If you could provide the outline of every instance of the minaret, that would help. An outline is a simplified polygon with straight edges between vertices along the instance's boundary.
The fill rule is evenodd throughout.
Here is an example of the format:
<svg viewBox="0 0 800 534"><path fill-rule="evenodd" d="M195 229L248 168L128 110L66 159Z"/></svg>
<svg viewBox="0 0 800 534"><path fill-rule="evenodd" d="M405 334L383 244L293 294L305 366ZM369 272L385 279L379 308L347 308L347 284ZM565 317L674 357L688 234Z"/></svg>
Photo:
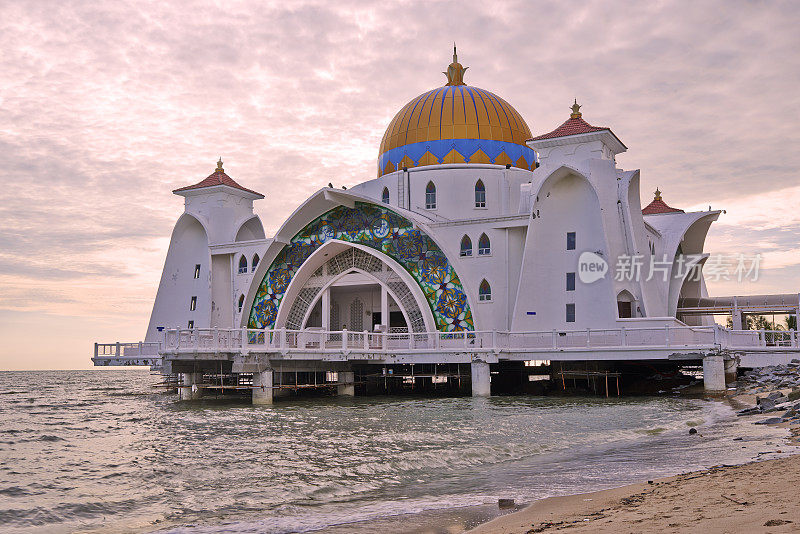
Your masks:
<svg viewBox="0 0 800 534"><path fill-rule="evenodd" d="M254 243L264 240L263 225L253 209L253 201L265 197L259 193L243 187L226 174L220 157L213 173L198 183L173 190L175 194L185 198L185 208L173 230L146 337L146 341L162 341L164 329L184 328L234 327L236 314L235 299L242 286L248 286L253 273L251 269L253 255L256 251ZM248 268L239 276L237 266L243 255Z"/></svg>

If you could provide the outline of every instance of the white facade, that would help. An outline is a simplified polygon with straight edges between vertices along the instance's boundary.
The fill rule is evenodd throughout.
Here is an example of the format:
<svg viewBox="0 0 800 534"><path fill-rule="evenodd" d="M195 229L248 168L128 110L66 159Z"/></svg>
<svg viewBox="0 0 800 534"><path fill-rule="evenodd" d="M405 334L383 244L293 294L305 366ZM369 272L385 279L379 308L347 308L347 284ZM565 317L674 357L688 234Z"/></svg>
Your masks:
<svg viewBox="0 0 800 534"><path fill-rule="evenodd" d="M688 280L692 264L700 268L705 260L703 245L707 231L720 212L682 213L679 209L643 216L640 200L639 170L625 171L616 167L615 155L628 149L610 130L588 126L574 108L573 118L593 131L531 139L527 144L539 157L534 170L487 163L451 163L402 168L344 190L325 188L312 195L285 221L273 239L265 239L261 221L253 212L253 200L263 197L236 184L220 168L202 183L175 191L186 198L185 209L174 230L146 339L155 342L164 328L260 328L389 330L445 330L437 301L410 270L379 248L333 239L293 268L267 324L255 324L251 310L270 286L269 269L311 223L340 206L356 211L366 204L389 210L406 221L441 250L460 283L471 318L454 329L515 332L679 325L675 317L679 298L706 296L703 280ZM607 264L605 275L592 283L583 282L578 258L590 252ZM332 257L357 248L350 271L340 272L329 264ZM614 269L625 256L640 263L638 276L618 276ZM358 266L372 256L380 267L374 272ZM688 265L681 255L691 255Z"/></svg>

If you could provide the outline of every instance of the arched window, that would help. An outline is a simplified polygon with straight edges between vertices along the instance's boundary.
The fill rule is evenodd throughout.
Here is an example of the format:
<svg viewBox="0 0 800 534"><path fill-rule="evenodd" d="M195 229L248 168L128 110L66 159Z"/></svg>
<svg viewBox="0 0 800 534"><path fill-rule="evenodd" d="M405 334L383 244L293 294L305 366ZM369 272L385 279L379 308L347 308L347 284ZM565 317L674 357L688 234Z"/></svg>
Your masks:
<svg viewBox="0 0 800 534"><path fill-rule="evenodd" d="M486 192L485 187L483 182L479 179L475 186L475 208L486 208Z"/></svg>
<svg viewBox="0 0 800 534"><path fill-rule="evenodd" d="M246 274L248 271L248 267L247 258L243 255L240 257L238 270L239 274Z"/></svg>
<svg viewBox="0 0 800 534"><path fill-rule="evenodd" d="M479 237L478 248L478 255L487 255L491 254L491 250L490 241L487 235L484 233Z"/></svg>
<svg viewBox="0 0 800 534"><path fill-rule="evenodd" d="M238 312L241 313L243 308L244 300L244 295L242 294L239 299L238 302Z"/></svg>
<svg viewBox="0 0 800 534"><path fill-rule="evenodd" d="M631 318L635 315L633 313L635 300L634 296L627 290L623 290L617 295L618 313L619 318Z"/></svg>
<svg viewBox="0 0 800 534"><path fill-rule="evenodd" d="M491 301L491 287L487 280L483 279L479 287L479 301Z"/></svg>
<svg viewBox="0 0 800 534"><path fill-rule="evenodd" d="M460 248L460 256L463 257L472 256L472 245L471 240L468 235L464 235L461 241Z"/></svg>
<svg viewBox="0 0 800 534"><path fill-rule="evenodd" d="M260 260L259 256L258 254L254 254L251 264L251 268L253 272L255 271Z"/></svg>
<svg viewBox="0 0 800 534"><path fill-rule="evenodd" d="M436 209L436 187L432 181L429 181L426 187L425 201L425 205L426 209Z"/></svg>
<svg viewBox="0 0 800 534"><path fill-rule="evenodd" d="M387 187L384 187L382 193L382 202L387 204L390 202L390 198L389 191Z"/></svg>

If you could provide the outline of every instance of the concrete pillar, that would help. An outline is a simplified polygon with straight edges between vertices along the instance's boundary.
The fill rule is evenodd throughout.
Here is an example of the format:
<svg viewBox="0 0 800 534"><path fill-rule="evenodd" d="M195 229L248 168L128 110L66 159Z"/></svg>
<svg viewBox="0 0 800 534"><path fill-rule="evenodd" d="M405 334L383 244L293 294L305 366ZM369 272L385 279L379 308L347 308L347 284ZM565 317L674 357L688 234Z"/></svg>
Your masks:
<svg viewBox="0 0 800 534"><path fill-rule="evenodd" d="M741 311L736 308L733 313L732 328L734 330L743 330L743 315Z"/></svg>
<svg viewBox="0 0 800 534"><path fill-rule="evenodd" d="M708 354L703 359L703 365L704 387L707 392L723 392L726 390L725 379L725 368L723 355L718 354Z"/></svg>
<svg viewBox="0 0 800 534"><path fill-rule="evenodd" d="M326 331L330 330L330 287L324 289L321 298L321 306L322 328L325 332Z"/></svg>
<svg viewBox="0 0 800 534"><path fill-rule="evenodd" d="M384 332L387 333L389 332L389 307L388 292L386 287L382 285L381 288L381 323L384 327Z"/></svg>
<svg viewBox="0 0 800 534"><path fill-rule="evenodd" d="M727 386L737 381L738 365L739 361L737 357L732 357L734 358L724 360L724 364L725 382Z"/></svg>
<svg viewBox="0 0 800 534"><path fill-rule="evenodd" d="M481 361L473 361L471 364L471 380L472 396L487 397L491 395L490 386L490 367L488 363Z"/></svg>
<svg viewBox="0 0 800 534"><path fill-rule="evenodd" d="M181 373L180 376L183 385L188 387L179 387L179 400L196 400L202 397L202 388L197 385L202 382L202 373Z"/></svg>
<svg viewBox="0 0 800 534"><path fill-rule="evenodd" d="M272 388L273 384L273 373L271 369L264 371L253 373L253 385L255 386L252 391L252 405L269 405L273 403L273 392Z"/></svg>
<svg viewBox="0 0 800 534"><path fill-rule="evenodd" d="M337 386L337 394L341 396L354 396L354 372L338 372L338 381L340 385Z"/></svg>

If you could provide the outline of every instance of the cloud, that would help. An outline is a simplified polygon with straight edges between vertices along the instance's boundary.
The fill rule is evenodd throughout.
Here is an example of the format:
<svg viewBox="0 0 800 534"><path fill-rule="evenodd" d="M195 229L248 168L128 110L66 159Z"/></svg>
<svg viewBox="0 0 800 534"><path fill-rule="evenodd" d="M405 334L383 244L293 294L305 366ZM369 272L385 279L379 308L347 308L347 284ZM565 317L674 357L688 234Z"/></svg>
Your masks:
<svg viewBox="0 0 800 534"><path fill-rule="evenodd" d="M166 239L183 206L170 190L205 178L221 154L228 173L242 184L267 195L256 207L270 233L304 198L324 184L351 185L374 177L377 148L386 126L398 109L418 94L442 84L454 39L471 84L494 91L516 106L535 133L547 132L565 120L573 97L579 99L588 122L610 127L631 149L618 160L624 168L642 168L643 192L660 187L671 206L720 205L730 212L711 230L710 241L757 229L759 241L784 246L797 231L792 202L769 203L797 195L800 133L791 119L800 115L800 32L800 8L796 3L702 2L573 3L553 2L267 2L88 2L56 1L0 3L0 155L0 274L4 283L38 293L38 305L54 316L123 317L143 331L166 251ZM0 309L27 308L25 296L0 293ZM93 336L115 338L119 321L110 321ZM74 365L87 364L82 351L73 351ZM750 196L765 195L753 209Z"/></svg>

